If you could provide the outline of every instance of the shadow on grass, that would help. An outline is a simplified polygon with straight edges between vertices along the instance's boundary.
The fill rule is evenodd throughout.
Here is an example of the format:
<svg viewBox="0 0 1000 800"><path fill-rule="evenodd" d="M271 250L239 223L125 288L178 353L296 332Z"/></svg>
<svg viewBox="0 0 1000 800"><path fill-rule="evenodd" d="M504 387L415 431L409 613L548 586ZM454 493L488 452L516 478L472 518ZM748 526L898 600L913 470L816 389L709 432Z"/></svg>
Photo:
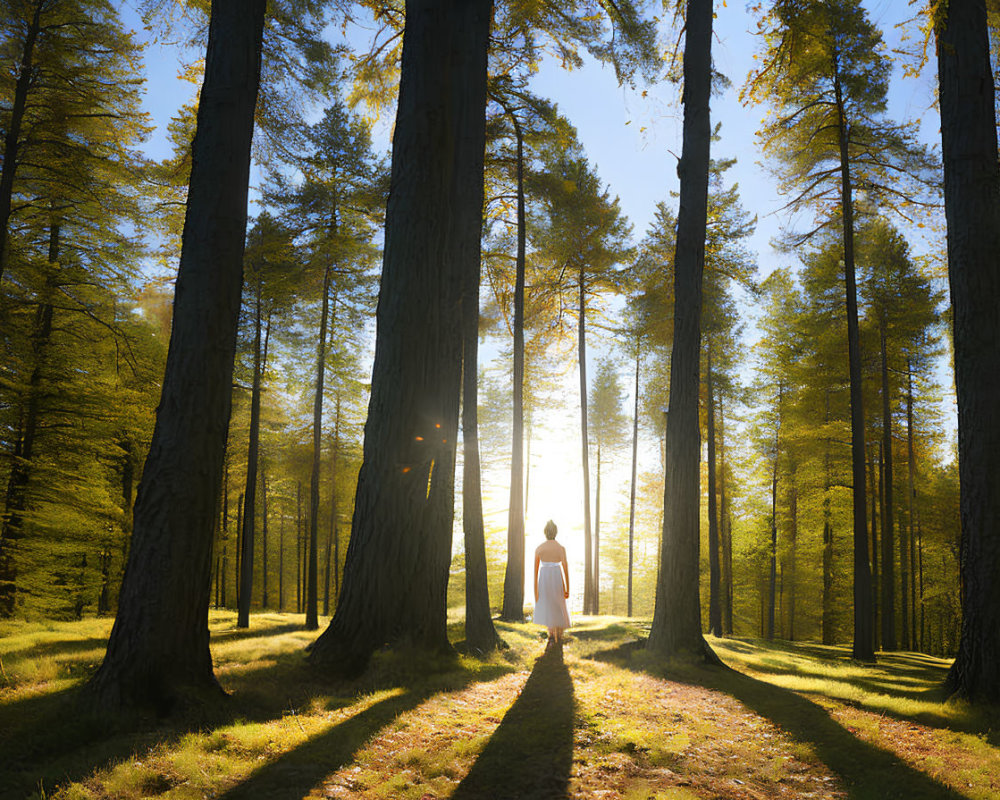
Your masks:
<svg viewBox="0 0 1000 800"><path fill-rule="evenodd" d="M452 795L452 800L478 800L483 797L495 800L530 800L568 797L568 782L572 765L574 702L572 680L563 661L561 649L552 645L538 659L518 698L510 708L469 772Z"/></svg>
<svg viewBox="0 0 1000 800"><path fill-rule="evenodd" d="M77 781L157 745L172 746L189 732L212 730L238 721L262 723L282 718L289 709L306 707L319 697L330 710L353 704L359 694L410 685L421 687L450 682L467 684L504 675L514 667L484 666L473 672L453 669L445 675L424 676L389 659L375 659L374 669L356 681L331 680L306 663L301 650L280 655L263 666L216 673L230 696L210 705L188 708L179 716L164 720L149 716L124 717L113 721L79 713L79 684L63 690L30 696L0 704L0 750L3 766L0 770L0 799L25 797L42 790L49 795L56 786ZM365 733L378 721L380 726L407 707L408 698L420 698L431 690L413 688L358 715L360 722L342 722L336 729ZM292 797L282 794L261 796Z"/></svg>
<svg viewBox="0 0 1000 800"><path fill-rule="evenodd" d="M731 669L657 662L643 653L643 642L631 642L620 647L594 654L592 658L639 672L728 694L759 715L772 721L797 742L810 746L818 759L841 778L850 799L855 800L884 800L888 798L905 798L909 800L959 800L964 796L915 769L892 753L860 739L832 718L826 710L801 695Z"/></svg>
<svg viewBox="0 0 1000 800"><path fill-rule="evenodd" d="M102 658L107 644L108 636L101 636L75 640L62 640L38 643L2 654L3 658L10 663L17 659L28 657L35 659L47 657L59 657L77 655L93 650L99 650Z"/></svg>
<svg viewBox="0 0 1000 800"><path fill-rule="evenodd" d="M361 712L333 726L263 766L238 785L219 796L220 800L236 800L240 798L267 798L271 800L298 800L315 788L329 775L349 763L360 747L401 714L411 710L441 691L457 691L474 683L492 680L510 672L510 668L499 666L487 666L473 673L469 672L438 685L427 685L411 689L378 702Z"/></svg>

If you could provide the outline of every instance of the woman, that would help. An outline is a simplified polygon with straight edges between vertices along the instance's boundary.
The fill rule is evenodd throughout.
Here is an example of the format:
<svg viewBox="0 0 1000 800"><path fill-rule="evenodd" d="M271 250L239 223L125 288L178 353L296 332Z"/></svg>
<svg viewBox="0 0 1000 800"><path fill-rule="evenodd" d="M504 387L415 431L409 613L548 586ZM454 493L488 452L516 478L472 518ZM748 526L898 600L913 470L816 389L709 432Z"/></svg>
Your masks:
<svg viewBox="0 0 1000 800"><path fill-rule="evenodd" d="M533 618L534 622L547 627L550 642L561 644L564 629L571 625L565 601L569 596L569 576L565 548L556 542L557 527L551 519L545 524L544 532L546 539L535 551L534 585L535 606Z"/></svg>

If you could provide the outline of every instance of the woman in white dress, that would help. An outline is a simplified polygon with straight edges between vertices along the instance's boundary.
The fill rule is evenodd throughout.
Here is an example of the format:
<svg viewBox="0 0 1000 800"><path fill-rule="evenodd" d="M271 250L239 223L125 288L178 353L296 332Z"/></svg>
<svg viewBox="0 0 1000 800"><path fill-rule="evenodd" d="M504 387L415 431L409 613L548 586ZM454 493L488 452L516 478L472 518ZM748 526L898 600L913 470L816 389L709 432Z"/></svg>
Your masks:
<svg viewBox="0 0 1000 800"><path fill-rule="evenodd" d="M557 527L551 519L545 524L544 532L546 539L535 551L534 583L535 604L533 618L533 622L547 627L550 642L561 643L564 629L571 624L565 601L569 596L569 576L565 548L555 541Z"/></svg>

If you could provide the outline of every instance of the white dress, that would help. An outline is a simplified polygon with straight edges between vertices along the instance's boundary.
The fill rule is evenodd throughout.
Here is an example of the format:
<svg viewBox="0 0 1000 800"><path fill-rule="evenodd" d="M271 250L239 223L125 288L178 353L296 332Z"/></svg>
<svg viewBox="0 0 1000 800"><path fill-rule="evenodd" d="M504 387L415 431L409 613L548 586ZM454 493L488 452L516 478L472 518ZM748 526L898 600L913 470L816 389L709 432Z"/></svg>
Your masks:
<svg viewBox="0 0 1000 800"><path fill-rule="evenodd" d="M557 628L568 628L571 624L565 600L563 577L561 562L551 562L541 561L538 574L538 597L533 614L533 622L546 627Z"/></svg>

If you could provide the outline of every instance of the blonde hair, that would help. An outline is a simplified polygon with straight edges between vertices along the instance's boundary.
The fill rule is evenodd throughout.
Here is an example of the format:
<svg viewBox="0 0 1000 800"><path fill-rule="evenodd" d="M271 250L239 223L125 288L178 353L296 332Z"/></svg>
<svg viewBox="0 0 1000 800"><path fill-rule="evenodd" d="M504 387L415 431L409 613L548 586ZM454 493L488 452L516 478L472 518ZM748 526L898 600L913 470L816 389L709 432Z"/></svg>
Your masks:
<svg viewBox="0 0 1000 800"><path fill-rule="evenodd" d="M544 532L545 536L548 540L552 540L556 537L557 533L557 527L555 523L550 519L546 524L544 528Z"/></svg>

